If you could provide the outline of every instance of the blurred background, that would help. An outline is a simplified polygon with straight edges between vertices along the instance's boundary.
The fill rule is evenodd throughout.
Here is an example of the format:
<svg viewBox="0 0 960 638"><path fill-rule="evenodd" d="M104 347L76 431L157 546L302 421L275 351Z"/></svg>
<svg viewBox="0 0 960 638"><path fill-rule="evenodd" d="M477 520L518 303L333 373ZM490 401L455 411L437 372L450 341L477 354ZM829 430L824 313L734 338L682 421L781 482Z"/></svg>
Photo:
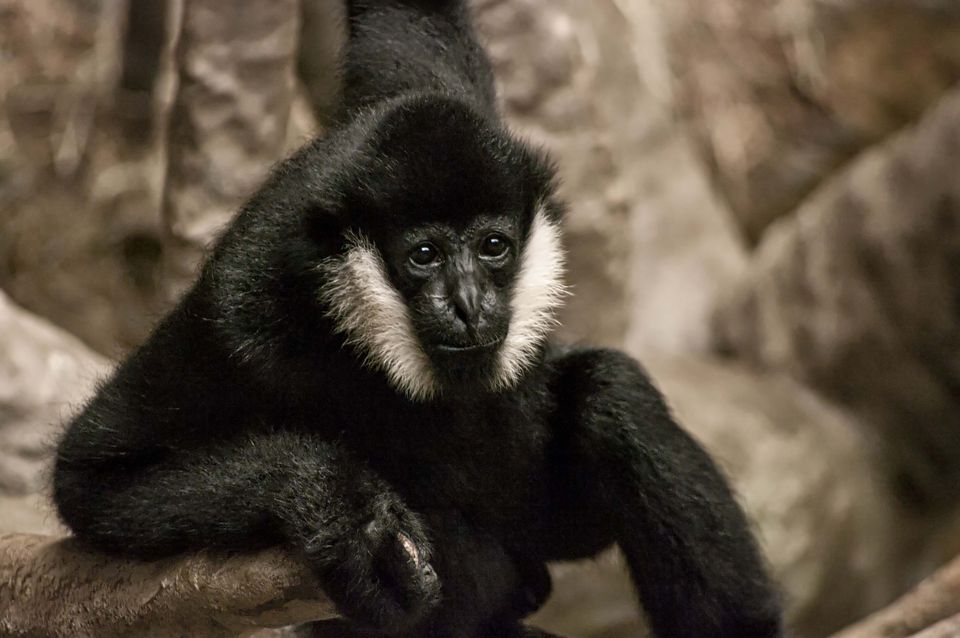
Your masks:
<svg viewBox="0 0 960 638"><path fill-rule="evenodd" d="M960 550L960 0L474 0L479 29L496 66L503 109L516 131L553 152L571 210L566 225L573 295L564 312L563 339L623 347L644 361L686 427L715 455L735 483L788 603L790 623L797 637L826 636L896 598ZM45 455L59 423L116 359L138 343L187 284L207 243L277 160L320 131L337 94L336 53L342 41L337 0L0 0L0 531L62 533L43 498ZM574 637L611 638L642 635L636 605L614 554L587 564L557 568L557 592L539 624Z"/></svg>

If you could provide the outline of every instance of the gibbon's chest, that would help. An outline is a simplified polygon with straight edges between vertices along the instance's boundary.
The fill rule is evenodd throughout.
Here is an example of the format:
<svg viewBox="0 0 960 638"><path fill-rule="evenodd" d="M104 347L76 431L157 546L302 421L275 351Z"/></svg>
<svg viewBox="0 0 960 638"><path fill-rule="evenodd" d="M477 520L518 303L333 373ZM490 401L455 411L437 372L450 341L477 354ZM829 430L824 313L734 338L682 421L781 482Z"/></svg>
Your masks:
<svg viewBox="0 0 960 638"><path fill-rule="evenodd" d="M417 509L457 509L493 526L508 528L519 523L546 501L546 432L542 419L508 403L495 408L453 409L407 415L398 410L391 415L379 414L376 426L369 424L361 430L368 434L353 443L361 448L358 452Z"/></svg>

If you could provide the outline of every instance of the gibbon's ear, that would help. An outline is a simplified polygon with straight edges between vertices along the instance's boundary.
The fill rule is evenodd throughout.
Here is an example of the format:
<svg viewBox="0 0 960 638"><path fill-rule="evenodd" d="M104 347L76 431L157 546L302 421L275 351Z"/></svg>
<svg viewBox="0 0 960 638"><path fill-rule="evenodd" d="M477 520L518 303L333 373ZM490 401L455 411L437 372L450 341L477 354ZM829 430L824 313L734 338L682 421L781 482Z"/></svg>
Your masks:
<svg viewBox="0 0 960 638"><path fill-rule="evenodd" d="M304 221L307 235L316 247L322 259L342 254L348 249L348 243L346 237L347 228L342 215L338 212L327 207L318 205L313 205L306 210Z"/></svg>

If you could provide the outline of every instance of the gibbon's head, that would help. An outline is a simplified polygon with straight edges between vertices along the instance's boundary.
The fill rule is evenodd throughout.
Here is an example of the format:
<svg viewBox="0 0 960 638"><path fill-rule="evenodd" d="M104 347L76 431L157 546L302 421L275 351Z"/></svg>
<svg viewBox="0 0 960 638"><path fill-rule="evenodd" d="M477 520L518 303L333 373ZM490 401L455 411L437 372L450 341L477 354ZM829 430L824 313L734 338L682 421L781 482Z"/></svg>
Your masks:
<svg viewBox="0 0 960 638"><path fill-rule="evenodd" d="M554 172L545 158L509 136L496 121L459 102L441 97L419 97L395 103L378 115L352 154L338 167L334 190L339 195L337 205L315 208L310 214L311 235L332 252L318 266L323 275L318 294L327 316L367 365L383 372L394 387L416 401L481 389L497 391L512 388L537 360L563 294L563 256L559 228L560 207L553 201Z"/></svg>

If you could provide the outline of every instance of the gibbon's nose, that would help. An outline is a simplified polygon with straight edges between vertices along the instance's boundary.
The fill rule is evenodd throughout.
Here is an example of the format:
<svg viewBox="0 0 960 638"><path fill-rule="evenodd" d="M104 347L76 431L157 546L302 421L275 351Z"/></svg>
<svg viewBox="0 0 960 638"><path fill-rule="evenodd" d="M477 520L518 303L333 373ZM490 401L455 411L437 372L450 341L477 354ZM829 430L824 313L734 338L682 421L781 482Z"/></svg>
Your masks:
<svg viewBox="0 0 960 638"><path fill-rule="evenodd" d="M469 331L475 332L479 325L481 316L481 292L478 285L474 282L470 281L460 281L453 294L452 299L455 311L458 318L465 324Z"/></svg>

